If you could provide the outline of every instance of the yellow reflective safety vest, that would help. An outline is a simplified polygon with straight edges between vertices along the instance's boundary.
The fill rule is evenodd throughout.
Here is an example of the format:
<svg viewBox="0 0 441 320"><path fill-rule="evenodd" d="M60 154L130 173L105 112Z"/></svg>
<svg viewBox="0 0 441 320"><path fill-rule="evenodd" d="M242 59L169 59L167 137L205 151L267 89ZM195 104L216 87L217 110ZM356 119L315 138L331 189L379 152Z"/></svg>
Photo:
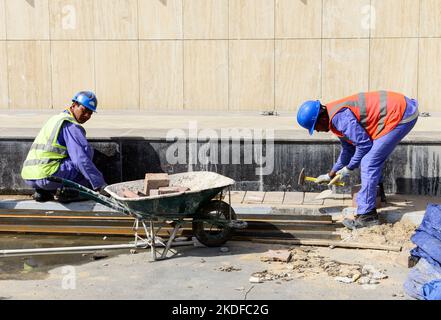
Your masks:
<svg viewBox="0 0 441 320"><path fill-rule="evenodd" d="M33 143L28 154L23 166L21 173L22 178L26 180L34 180L47 178L57 172L63 159L68 158L67 148L57 143L59 133L62 125L65 120L80 126L84 131L84 129L75 119L70 113L63 112L50 118L40 131Z"/></svg>

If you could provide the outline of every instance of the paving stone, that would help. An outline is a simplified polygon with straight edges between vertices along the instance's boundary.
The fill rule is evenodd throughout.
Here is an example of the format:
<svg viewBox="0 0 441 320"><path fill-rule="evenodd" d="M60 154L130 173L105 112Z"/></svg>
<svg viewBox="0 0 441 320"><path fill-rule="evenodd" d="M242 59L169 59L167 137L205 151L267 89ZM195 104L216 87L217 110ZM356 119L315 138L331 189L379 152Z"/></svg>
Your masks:
<svg viewBox="0 0 441 320"><path fill-rule="evenodd" d="M323 205L324 200L323 199L319 200L316 200L315 197L316 197L320 194L318 193L312 193L306 192L304 196L303 204L310 204Z"/></svg>
<svg viewBox="0 0 441 320"><path fill-rule="evenodd" d="M304 195L304 193L302 192L285 192L285 195L283 203L285 205L299 205L303 203Z"/></svg>
<svg viewBox="0 0 441 320"><path fill-rule="evenodd" d="M345 194L333 194L332 197L324 199L324 205L327 206L344 206L344 202Z"/></svg>
<svg viewBox="0 0 441 320"><path fill-rule="evenodd" d="M236 204L240 204L243 202L246 192L247 191L231 191L231 203ZM226 201L228 201L228 195L226 195Z"/></svg>
<svg viewBox="0 0 441 320"><path fill-rule="evenodd" d="M263 203L266 204L282 204L284 199L284 196L285 192L267 192L266 191L265 196Z"/></svg>
<svg viewBox="0 0 441 320"><path fill-rule="evenodd" d="M248 204L260 204L262 203L265 196L265 192L257 191L247 191L247 192L243 201L243 203Z"/></svg>

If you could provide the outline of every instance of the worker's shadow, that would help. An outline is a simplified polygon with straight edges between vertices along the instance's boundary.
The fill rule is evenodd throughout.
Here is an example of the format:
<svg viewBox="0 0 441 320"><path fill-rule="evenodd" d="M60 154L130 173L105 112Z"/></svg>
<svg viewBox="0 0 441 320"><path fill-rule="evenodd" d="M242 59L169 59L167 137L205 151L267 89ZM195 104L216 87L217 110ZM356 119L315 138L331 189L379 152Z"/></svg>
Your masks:
<svg viewBox="0 0 441 320"><path fill-rule="evenodd" d="M122 181L130 181L144 179L146 173L164 173L165 171L162 165L161 166L160 151L162 145L157 143L152 143L141 137L138 138L134 137L130 137L130 139L120 139L121 147L121 175Z"/></svg>
<svg viewBox="0 0 441 320"><path fill-rule="evenodd" d="M112 145L105 146L99 145L94 144L94 154L93 161L98 170L102 173L106 182L110 184L121 182L122 173L121 172L121 158L118 148L112 147Z"/></svg>
<svg viewBox="0 0 441 320"><path fill-rule="evenodd" d="M144 179L146 173L161 173L165 172L160 159L159 153L150 142L141 138L131 137L131 139L121 139L117 142L105 143L97 141L93 143L94 151L94 156L93 160L98 169L102 172L107 183L110 184L126 181Z"/></svg>

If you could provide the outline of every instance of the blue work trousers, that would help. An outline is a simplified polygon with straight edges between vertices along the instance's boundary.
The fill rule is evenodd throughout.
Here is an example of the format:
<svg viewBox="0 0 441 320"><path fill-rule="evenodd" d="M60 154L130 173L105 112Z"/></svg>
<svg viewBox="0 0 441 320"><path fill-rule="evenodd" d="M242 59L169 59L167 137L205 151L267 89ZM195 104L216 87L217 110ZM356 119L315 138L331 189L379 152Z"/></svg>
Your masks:
<svg viewBox="0 0 441 320"><path fill-rule="evenodd" d="M382 171L386 160L398 144L411 130L415 125L418 119L416 119L408 123L400 124L390 132L380 138L373 141L372 149L362 158L360 169L362 186L357 196L357 214L360 215L368 213L376 208L377 187L382 178Z"/></svg>
<svg viewBox="0 0 441 320"><path fill-rule="evenodd" d="M75 166L70 158L66 158L62 163L59 169L53 176L61 178L67 179L80 184L89 188L92 188L89 182ZM46 179L40 179L36 180L25 180L25 183L35 189L42 189L50 191L55 191L56 189L62 187L60 183L53 182Z"/></svg>

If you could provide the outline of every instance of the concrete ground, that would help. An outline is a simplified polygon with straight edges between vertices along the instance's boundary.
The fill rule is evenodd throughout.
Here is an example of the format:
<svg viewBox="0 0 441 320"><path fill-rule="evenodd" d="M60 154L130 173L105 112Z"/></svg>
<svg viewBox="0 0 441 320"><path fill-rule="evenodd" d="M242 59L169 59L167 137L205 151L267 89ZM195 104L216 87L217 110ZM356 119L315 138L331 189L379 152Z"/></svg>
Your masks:
<svg viewBox="0 0 441 320"><path fill-rule="evenodd" d="M277 262L261 262L262 255L269 250L295 248L281 245L231 241L226 244L229 252L223 252L218 248L210 248L189 246L176 248L179 255L164 261L150 262L150 252L142 250L137 254L131 254L126 250L117 255L108 253L109 258L93 261L86 256L74 255L40 258L16 258L13 270L4 271L9 262L0 257L0 267L3 271L0 280L0 299L172 299L209 300L230 299L236 300L269 299L328 299L332 300L365 299L379 300L392 299L406 299L402 287L408 273L407 260L411 245L408 225L403 225L394 232L403 248L401 252L320 247L302 247L311 249L328 261L350 264L371 265L388 276L377 284L361 285L357 283L346 284L338 282L331 276L324 272L308 274L291 269L292 264ZM415 226L421 221L428 202L441 202L435 198L400 195L390 195L388 207L382 208L382 215L392 220L408 223L413 221ZM250 193L248 198L237 193L233 202L235 209L242 212L258 212L270 209L269 214L291 208L287 204L258 202L257 197L268 197L266 193ZM290 273L290 281L282 279L255 283L249 281L252 273L272 270L278 273ZM388 227L368 234L360 234L353 241L381 244L393 230ZM332 212L343 207L330 202L323 204L298 204L294 206L297 210L314 208ZM90 210L87 201L65 206L51 201L49 210ZM39 209L40 204L30 201L18 202L18 208ZM9 239L10 248L26 247L19 234L16 239ZM58 243L34 235L37 247ZM87 238L70 236L69 245L79 245ZM0 204L14 203L5 200L12 196L4 196ZM3 237L0 241L3 249L7 242ZM99 211L106 208L94 207L92 211ZM230 272L218 270L231 268ZM403 237L402 229L408 233ZM347 233L341 237L347 238Z"/></svg>
<svg viewBox="0 0 441 320"><path fill-rule="evenodd" d="M301 274L293 273L294 279L288 281L276 280L259 283L249 283L250 276L255 272L273 269L286 269L287 264L280 262L263 262L259 259L266 250L284 248L280 246L240 242L228 242L229 251L224 253L218 248L192 247L178 247L179 255L167 260L149 263L150 254L145 251L135 254L122 254L118 256L74 266L60 266L51 270L46 274L40 274L40 279L26 280L0 280L0 299L140 299L163 300L174 299L181 300L219 300L223 299L240 300L255 300L317 299L342 300L364 299L375 300L406 299L402 287L407 275L407 252L400 253L370 250L364 250L317 248L317 253L328 259L351 264L369 264L384 272L389 277L373 285L347 284L341 283L324 273L302 278ZM227 266L237 270L228 272L218 269Z"/></svg>

